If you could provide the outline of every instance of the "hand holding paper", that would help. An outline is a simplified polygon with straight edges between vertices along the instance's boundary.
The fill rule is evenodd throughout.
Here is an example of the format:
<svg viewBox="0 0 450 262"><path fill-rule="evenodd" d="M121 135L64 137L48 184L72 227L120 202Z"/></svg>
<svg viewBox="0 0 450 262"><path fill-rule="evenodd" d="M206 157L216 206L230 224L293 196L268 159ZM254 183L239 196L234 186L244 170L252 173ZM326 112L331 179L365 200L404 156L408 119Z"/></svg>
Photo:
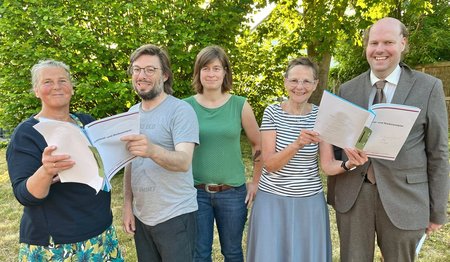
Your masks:
<svg viewBox="0 0 450 262"><path fill-rule="evenodd" d="M130 135L124 136L120 138L121 140L122 141L126 143L127 149L132 155L138 156L146 158L150 157L150 152L151 152L155 151L150 147L154 146L148 139L145 135L139 134L137 135Z"/></svg>
<svg viewBox="0 0 450 262"><path fill-rule="evenodd" d="M95 121L87 125L82 129L71 123L51 120L38 123L33 127L43 135L48 145L56 145L57 147L53 154L68 154L75 163L72 168L60 171L59 176L62 182L74 182L86 184L94 188L97 192L103 188L110 190L110 180L123 166L134 158L125 147L125 143L120 140L120 137L129 134L139 134L139 116L138 112L128 112Z"/></svg>
<svg viewBox="0 0 450 262"><path fill-rule="evenodd" d="M48 145L54 145L58 148L52 153L55 155L68 155L76 163L72 168L65 170L59 170L58 176L59 175L61 182L69 182L84 183L94 188L98 193L103 183L103 178L99 176L99 170L96 161L89 148L90 144L87 138L79 128L70 123L58 121L48 120L50 121L40 122L34 126L44 137Z"/></svg>
<svg viewBox="0 0 450 262"><path fill-rule="evenodd" d="M318 133L312 130L308 130L304 129L306 130L301 130L300 134L297 139L296 141L298 146L301 148L302 148L306 145L311 144L315 144L321 142L320 138Z"/></svg>
<svg viewBox="0 0 450 262"><path fill-rule="evenodd" d="M390 160L394 160L407 138L412 127L420 112L420 109L415 107L395 104L377 104L371 107L371 110L367 110L333 94L324 90L314 130L320 134L321 139L329 143L342 148L350 148L355 147L365 152L370 157Z"/></svg>
<svg viewBox="0 0 450 262"><path fill-rule="evenodd" d="M52 145L45 148L42 155L42 159L43 167L48 175L53 177L53 178L57 177L58 173L59 172L63 170L69 169L73 167L75 163L70 157L69 155L61 154L63 155L58 154L54 154L54 152L57 148L53 145Z"/></svg>

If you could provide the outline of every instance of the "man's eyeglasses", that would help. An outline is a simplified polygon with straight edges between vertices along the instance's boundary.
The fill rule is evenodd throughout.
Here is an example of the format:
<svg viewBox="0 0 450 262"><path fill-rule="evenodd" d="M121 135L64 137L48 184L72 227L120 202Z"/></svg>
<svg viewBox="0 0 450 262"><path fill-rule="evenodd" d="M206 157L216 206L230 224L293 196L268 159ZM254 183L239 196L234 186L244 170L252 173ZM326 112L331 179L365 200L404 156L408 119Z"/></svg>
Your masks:
<svg viewBox="0 0 450 262"><path fill-rule="evenodd" d="M139 75L142 69L147 76L151 76L155 74L156 70L161 69L152 66L148 66L143 68L137 66L133 66L131 69L132 74L135 75Z"/></svg>
<svg viewBox="0 0 450 262"><path fill-rule="evenodd" d="M290 79L286 78L287 85L293 88L298 86L299 84L304 87L306 88L310 88L313 87L316 82L316 80L306 80Z"/></svg>

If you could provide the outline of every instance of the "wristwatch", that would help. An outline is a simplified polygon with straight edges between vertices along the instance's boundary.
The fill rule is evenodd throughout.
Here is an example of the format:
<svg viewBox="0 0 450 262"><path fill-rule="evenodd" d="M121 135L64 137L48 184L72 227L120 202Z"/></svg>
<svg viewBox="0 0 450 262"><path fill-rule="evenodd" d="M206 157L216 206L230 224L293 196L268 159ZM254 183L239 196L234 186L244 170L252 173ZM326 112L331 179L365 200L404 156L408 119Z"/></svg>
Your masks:
<svg viewBox="0 0 450 262"><path fill-rule="evenodd" d="M348 168L346 165L347 160L343 161L342 160L341 166L344 170L349 171L353 170L357 167L355 166L351 168Z"/></svg>

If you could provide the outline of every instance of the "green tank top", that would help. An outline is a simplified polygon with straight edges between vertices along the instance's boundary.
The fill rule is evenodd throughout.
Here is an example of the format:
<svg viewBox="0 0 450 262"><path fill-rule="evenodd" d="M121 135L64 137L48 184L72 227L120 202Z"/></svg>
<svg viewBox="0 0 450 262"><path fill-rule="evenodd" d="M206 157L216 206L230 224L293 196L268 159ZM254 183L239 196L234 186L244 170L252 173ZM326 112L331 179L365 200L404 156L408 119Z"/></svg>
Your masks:
<svg viewBox="0 0 450 262"><path fill-rule="evenodd" d="M192 166L195 185L200 184L214 183L219 184L225 184L233 186L239 186L244 184L246 180L245 175L245 168L243 163L240 142L240 137L242 128L241 119L242 111L245 101L244 97L232 95L224 105L213 109L204 107L197 102L194 97L185 98L185 101L192 105L197 115L199 124L200 134L200 144L195 148L193 158Z"/></svg>

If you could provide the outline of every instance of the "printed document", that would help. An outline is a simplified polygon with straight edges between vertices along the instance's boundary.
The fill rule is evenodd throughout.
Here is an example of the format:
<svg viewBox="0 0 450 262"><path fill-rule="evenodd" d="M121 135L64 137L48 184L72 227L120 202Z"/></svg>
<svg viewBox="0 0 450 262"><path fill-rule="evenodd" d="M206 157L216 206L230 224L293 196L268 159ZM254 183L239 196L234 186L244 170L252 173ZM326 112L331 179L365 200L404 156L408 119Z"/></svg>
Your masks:
<svg viewBox="0 0 450 262"><path fill-rule="evenodd" d="M327 91L324 91L320 105L314 131L318 132L322 140L341 148L357 148L364 151L369 157L390 160L395 160L395 159L407 138L420 112L420 108L404 105L383 103L374 105L368 110L361 107L350 102Z"/></svg>
<svg viewBox="0 0 450 262"><path fill-rule="evenodd" d="M103 189L108 192L111 188L110 181L113 176L135 157L126 148L126 144L119 139L123 136L131 134L139 134L140 127L139 120L139 112L127 112L91 122L82 129L73 123L51 120L41 121L33 127L43 135L48 145L54 145L58 147L53 154L68 154L76 164L70 169L59 172L60 182L74 182L87 184L97 191Z"/></svg>

